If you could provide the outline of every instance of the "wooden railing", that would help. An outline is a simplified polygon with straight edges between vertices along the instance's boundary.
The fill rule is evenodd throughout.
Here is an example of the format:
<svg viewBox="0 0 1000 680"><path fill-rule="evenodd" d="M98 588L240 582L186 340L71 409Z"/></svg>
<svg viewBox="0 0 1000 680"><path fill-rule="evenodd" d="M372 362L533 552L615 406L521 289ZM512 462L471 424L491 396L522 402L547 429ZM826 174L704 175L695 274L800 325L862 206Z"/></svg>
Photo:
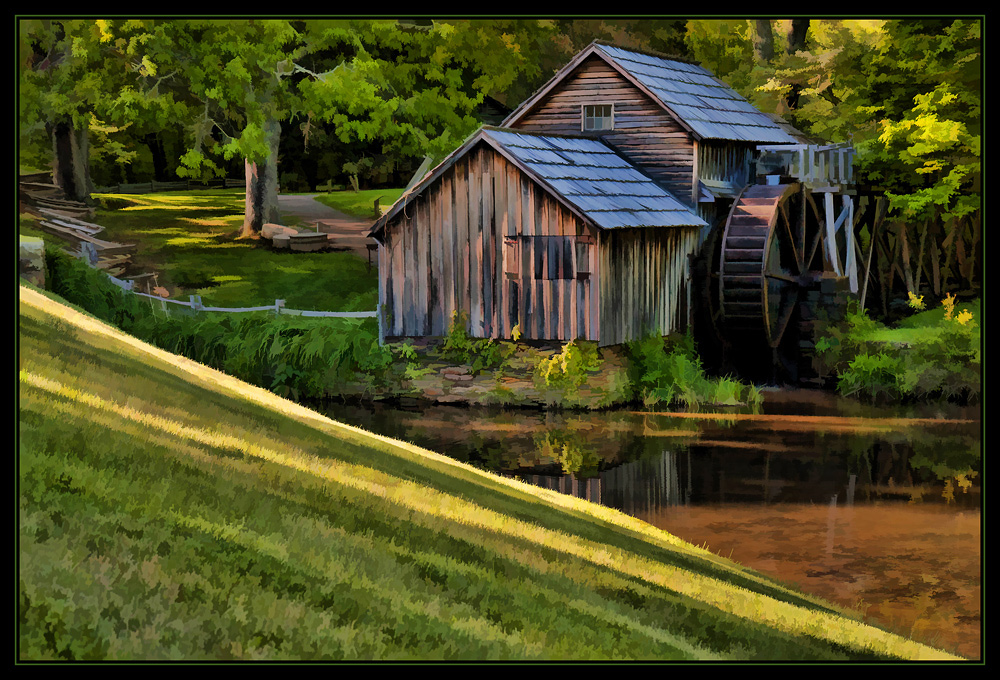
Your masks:
<svg viewBox="0 0 1000 680"><path fill-rule="evenodd" d="M854 185L853 160L856 151L850 143L826 145L761 145L757 147L761 154L758 163L758 174L784 174L793 176L806 183L817 186L832 185Z"/></svg>

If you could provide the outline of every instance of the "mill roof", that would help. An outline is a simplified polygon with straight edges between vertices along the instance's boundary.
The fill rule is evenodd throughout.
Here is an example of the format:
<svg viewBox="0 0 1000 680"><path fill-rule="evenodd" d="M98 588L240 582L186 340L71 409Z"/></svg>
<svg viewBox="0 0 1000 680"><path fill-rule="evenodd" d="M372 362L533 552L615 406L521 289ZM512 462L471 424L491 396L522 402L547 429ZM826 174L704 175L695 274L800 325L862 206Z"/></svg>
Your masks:
<svg viewBox="0 0 1000 680"><path fill-rule="evenodd" d="M761 143L794 143L798 141L773 120L702 66L678 60L620 48L595 41L579 53L544 86L504 121L502 125L509 126L522 117L565 77L571 73L585 58L595 55L603 59L666 110L700 139L715 139Z"/></svg>
<svg viewBox="0 0 1000 680"><path fill-rule="evenodd" d="M533 134L493 127L482 127L461 146L405 194L373 225L372 234L376 233L414 196L420 193L480 140L488 143L583 219L601 228L707 226L705 222L666 189L659 185L610 147L598 139L592 138Z"/></svg>

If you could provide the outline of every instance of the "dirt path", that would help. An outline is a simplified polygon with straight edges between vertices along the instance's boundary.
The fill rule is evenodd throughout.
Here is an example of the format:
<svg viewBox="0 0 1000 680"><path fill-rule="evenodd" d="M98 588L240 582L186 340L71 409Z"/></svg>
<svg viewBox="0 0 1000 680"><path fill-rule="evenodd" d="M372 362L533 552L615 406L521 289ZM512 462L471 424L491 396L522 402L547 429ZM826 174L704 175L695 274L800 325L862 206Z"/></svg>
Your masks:
<svg viewBox="0 0 1000 680"><path fill-rule="evenodd" d="M375 245L375 241L366 235L375 220L363 220L333 209L314 199L317 194L307 195L282 195L278 196L279 208L283 216L295 216L303 221L302 227L315 229L318 223L319 231L334 235L331 241L335 248L353 251L365 260L369 258L368 244ZM372 252L373 266L375 263L375 253Z"/></svg>

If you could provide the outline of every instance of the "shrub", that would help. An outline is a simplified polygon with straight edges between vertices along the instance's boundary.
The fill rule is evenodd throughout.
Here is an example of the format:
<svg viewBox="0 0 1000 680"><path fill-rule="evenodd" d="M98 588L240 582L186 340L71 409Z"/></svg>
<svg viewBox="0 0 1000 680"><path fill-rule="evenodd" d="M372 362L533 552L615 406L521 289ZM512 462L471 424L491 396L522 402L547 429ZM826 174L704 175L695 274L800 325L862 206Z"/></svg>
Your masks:
<svg viewBox="0 0 1000 680"><path fill-rule="evenodd" d="M713 379L706 376L692 336L688 335L673 338L651 335L627 345L630 361L630 378L638 396L646 406L680 403L690 408L695 408L704 403L723 405L735 405L748 404L756 408L761 403L761 393L756 388L729 377Z"/></svg>
<svg viewBox="0 0 1000 680"><path fill-rule="evenodd" d="M484 371L501 369L516 350L516 344L491 339L479 339L471 338L467 330L468 324L468 314L454 310L445 340L441 348L441 357L445 360L469 366L472 373L476 374Z"/></svg>
<svg viewBox="0 0 1000 680"><path fill-rule="evenodd" d="M974 303L956 312L954 296L947 295L939 307L921 312L901 321L896 329L889 328L856 309L850 310L842 323L826 326L816 344L817 355L827 372L836 376L838 392L871 400L898 399L907 401L945 399L962 402L978 400L981 390L980 330L975 320L978 304Z"/></svg>
<svg viewBox="0 0 1000 680"><path fill-rule="evenodd" d="M52 245L45 245L46 289L104 321L124 330L129 333L137 321L151 314L149 306L112 282L104 272L89 266L81 260Z"/></svg>
<svg viewBox="0 0 1000 680"><path fill-rule="evenodd" d="M578 389L591 373L599 369L602 362L598 355L597 344L593 342L579 342L573 339L564 345L561 351L547 359L541 359L536 368L536 374L547 386L561 388Z"/></svg>

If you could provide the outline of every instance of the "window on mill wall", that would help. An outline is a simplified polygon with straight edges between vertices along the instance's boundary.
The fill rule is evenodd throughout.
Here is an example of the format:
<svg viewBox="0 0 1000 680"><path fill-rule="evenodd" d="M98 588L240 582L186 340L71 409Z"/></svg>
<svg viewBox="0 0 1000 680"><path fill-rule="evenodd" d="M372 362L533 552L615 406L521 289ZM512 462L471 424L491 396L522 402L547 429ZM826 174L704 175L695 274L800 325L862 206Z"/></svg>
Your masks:
<svg viewBox="0 0 1000 680"><path fill-rule="evenodd" d="M585 131L590 131L609 130L613 129L613 104L603 104L601 105L583 105L583 124L582 129Z"/></svg>

